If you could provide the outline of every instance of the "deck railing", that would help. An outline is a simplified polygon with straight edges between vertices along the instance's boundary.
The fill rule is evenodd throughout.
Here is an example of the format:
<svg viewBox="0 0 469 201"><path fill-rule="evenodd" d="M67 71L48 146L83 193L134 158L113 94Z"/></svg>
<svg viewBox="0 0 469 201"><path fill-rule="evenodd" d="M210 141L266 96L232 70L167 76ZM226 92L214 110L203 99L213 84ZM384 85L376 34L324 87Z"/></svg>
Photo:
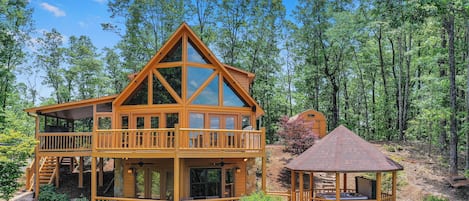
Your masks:
<svg viewBox="0 0 469 201"><path fill-rule="evenodd" d="M190 150L214 150L255 152L263 150L263 142L265 139L265 133L261 130L240 130L218 129L203 129L181 128L164 128L160 129L119 129L97 130L93 133L89 132L83 133L42 133L38 134L39 142L39 152L84 152L91 151L94 145L97 151L122 151L129 150L133 151L154 150L169 150L173 149ZM93 141L92 137L97 139Z"/></svg>
<svg viewBox="0 0 469 201"><path fill-rule="evenodd" d="M303 200L300 199L300 194L299 190L296 190L296 201L326 201L331 200L325 198L317 197L318 194L325 193L335 193L335 189L314 189L314 198L311 199L311 191L308 189L304 189L303 194ZM288 198L286 199L291 200L290 190L286 192L269 192L266 194L273 195L282 196ZM386 193L381 193L381 201L391 201L395 200L393 195ZM354 193L356 189L346 189L348 190L341 189L341 192ZM366 200L367 201L375 201L378 199L366 199ZM358 200L359 201L365 201L365 200Z"/></svg>
<svg viewBox="0 0 469 201"><path fill-rule="evenodd" d="M154 199L146 199L128 198L109 197L96 197L95 201L150 201L150 200L154 201ZM231 197L227 198L223 198L205 199L196 199L199 201L239 201L240 199L240 197ZM180 199L184 201L189 200L194 200L192 199ZM165 200L158 200L161 201L167 201Z"/></svg>
<svg viewBox="0 0 469 201"><path fill-rule="evenodd" d="M97 142L96 148L98 151L105 150L144 150L167 149L171 149L175 148L175 129L167 128L165 129L122 129L100 130L96 130Z"/></svg>
<svg viewBox="0 0 469 201"><path fill-rule="evenodd" d="M63 152L84 151L91 151L92 147L92 132L76 132L72 133L71 132L67 133L38 133L39 143L39 152Z"/></svg>

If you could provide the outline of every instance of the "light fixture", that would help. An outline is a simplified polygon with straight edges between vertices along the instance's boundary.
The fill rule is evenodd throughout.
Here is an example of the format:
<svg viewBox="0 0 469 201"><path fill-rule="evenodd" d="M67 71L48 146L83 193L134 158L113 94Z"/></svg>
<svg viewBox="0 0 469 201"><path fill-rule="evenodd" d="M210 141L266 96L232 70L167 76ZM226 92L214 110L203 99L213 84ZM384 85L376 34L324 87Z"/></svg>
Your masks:
<svg viewBox="0 0 469 201"><path fill-rule="evenodd" d="M249 159L246 158L244 158L243 161L245 162Z"/></svg>
<svg viewBox="0 0 469 201"><path fill-rule="evenodd" d="M236 168L235 167L236 173L240 173L241 172L241 168L237 167Z"/></svg>
<svg viewBox="0 0 469 201"><path fill-rule="evenodd" d="M132 174L133 172L133 168L129 168L127 171L128 174Z"/></svg>

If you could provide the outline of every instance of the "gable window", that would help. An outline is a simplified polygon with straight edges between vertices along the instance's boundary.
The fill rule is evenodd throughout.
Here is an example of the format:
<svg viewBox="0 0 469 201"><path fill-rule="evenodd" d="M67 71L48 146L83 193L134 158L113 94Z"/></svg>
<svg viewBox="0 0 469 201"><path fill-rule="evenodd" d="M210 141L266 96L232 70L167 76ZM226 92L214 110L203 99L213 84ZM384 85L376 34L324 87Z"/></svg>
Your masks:
<svg viewBox="0 0 469 201"><path fill-rule="evenodd" d="M173 62L182 61L182 39L180 39L167 54L161 61L162 62Z"/></svg>
<svg viewBox="0 0 469 201"><path fill-rule="evenodd" d="M188 67L187 70L187 99L189 99L193 94L208 78L213 72L213 69L205 68L192 67Z"/></svg>
<svg viewBox="0 0 469 201"><path fill-rule="evenodd" d="M210 63L206 57L201 53L199 49L196 48L193 44L191 40L187 40L189 41L187 44L188 50L187 54L188 58L187 57L188 62L193 62L206 64L210 64Z"/></svg>
<svg viewBox="0 0 469 201"><path fill-rule="evenodd" d="M223 105L226 106L227 106L246 107L247 107L247 105L245 101L241 98L239 96L230 85L228 85L226 80L224 80L223 85Z"/></svg>
<svg viewBox="0 0 469 201"><path fill-rule="evenodd" d="M158 71L166 81L178 95L180 98L181 96L182 87L181 89L182 83L182 69L179 65L178 67L164 68L159 68Z"/></svg>
<svg viewBox="0 0 469 201"><path fill-rule="evenodd" d="M148 78L145 78L142 82L133 92L129 97L125 100L123 105L140 105L147 104L148 102Z"/></svg>
<svg viewBox="0 0 469 201"><path fill-rule="evenodd" d="M190 196L195 199L199 199L212 198L221 197L221 168L190 168Z"/></svg>
<svg viewBox="0 0 469 201"><path fill-rule="evenodd" d="M176 103L176 101L161 83L156 76L153 76L153 104L169 104Z"/></svg>
<svg viewBox="0 0 469 201"><path fill-rule="evenodd" d="M197 97L192 103L194 104L211 105L218 105L219 103L218 96L219 98L218 77L217 75L205 88Z"/></svg>

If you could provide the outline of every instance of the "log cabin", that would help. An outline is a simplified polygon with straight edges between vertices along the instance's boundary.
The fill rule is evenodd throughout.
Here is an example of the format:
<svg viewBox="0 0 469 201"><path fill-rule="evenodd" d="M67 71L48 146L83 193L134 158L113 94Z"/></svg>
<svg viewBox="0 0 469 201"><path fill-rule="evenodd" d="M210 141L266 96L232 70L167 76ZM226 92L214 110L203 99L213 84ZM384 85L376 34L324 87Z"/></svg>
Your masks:
<svg viewBox="0 0 469 201"><path fill-rule="evenodd" d="M91 163L91 200L107 201L160 200L237 200L242 196L266 187L265 129L256 127L256 119L263 114L263 110L248 93L255 74L221 63L191 29L187 24L183 23L143 68L132 76L129 84L120 94L72 102L25 109L36 121L36 138L38 143L35 149L35 159L27 170L27 188L34 190L37 198L39 194L39 186L46 183L53 183L60 186L60 168L66 160L72 167L77 162L79 173L78 187L83 188L83 173L85 160ZM108 182L103 180L103 167L106 161L114 161L113 170L113 179ZM109 182L113 184L114 196L105 196L97 193L97 188ZM256 176L257 172L262 172L261 182L258 186Z"/></svg>

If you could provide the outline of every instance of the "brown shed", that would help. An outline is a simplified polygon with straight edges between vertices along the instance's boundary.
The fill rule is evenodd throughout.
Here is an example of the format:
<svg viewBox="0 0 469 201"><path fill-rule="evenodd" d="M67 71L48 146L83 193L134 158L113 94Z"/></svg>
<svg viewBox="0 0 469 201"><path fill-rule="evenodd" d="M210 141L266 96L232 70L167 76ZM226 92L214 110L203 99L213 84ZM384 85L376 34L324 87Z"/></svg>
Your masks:
<svg viewBox="0 0 469 201"><path fill-rule="evenodd" d="M325 117L321 112L311 109L304 111L291 117L288 122L296 121L299 117L300 118L304 121L304 125L311 128L314 133L316 133L319 138L323 138L326 134L327 130L327 122Z"/></svg>
<svg viewBox="0 0 469 201"><path fill-rule="evenodd" d="M336 200L345 199L345 197L362 196L358 189L347 189L347 185L346 173L353 172L371 172L376 173L376 178L375 185L369 187L375 189L374 197L361 198L364 200L391 201L396 201L396 187L397 171L403 170L403 166L399 164L380 152L375 146L367 142L345 127L341 125L334 130L316 144L315 144L303 153L291 161L287 166L292 172L292 184L291 195L293 201L299 200L302 201L306 200L321 201L335 198ZM303 184L303 173L310 173L310 183L313 184L313 174L316 172L331 172L336 174L336 180L335 189L313 189L310 185L310 189L304 189ZM392 172L392 193L387 193L381 192L381 172ZM296 173L298 172L300 183L298 192L295 188ZM343 180L343 188L341 188L340 173L344 173Z"/></svg>

